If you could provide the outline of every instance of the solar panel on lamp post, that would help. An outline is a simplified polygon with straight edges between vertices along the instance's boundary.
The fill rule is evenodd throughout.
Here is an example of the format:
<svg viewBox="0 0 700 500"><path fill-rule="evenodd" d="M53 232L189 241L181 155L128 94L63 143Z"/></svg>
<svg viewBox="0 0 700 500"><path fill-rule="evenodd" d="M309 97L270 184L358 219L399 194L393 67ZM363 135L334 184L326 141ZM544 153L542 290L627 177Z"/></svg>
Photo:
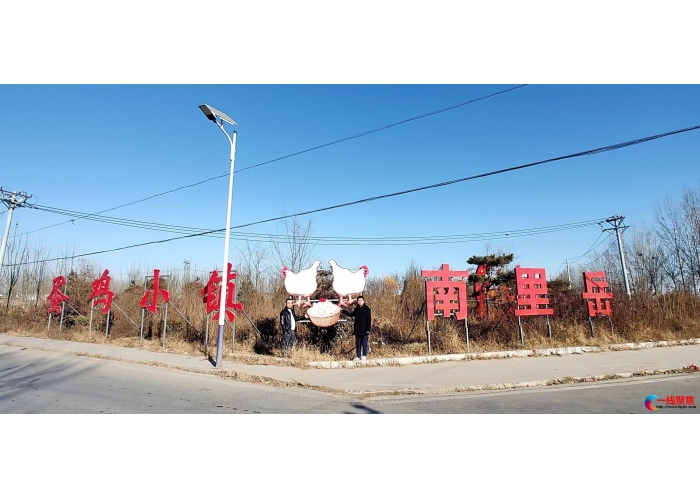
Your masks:
<svg viewBox="0 0 700 500"><path fill-rule="evenodd" d="M224 254L222 273L222 285L220 294L219 315L216 361L216 369L222 368L222 362L224 338L224 330L226 314L226 300L228 280L228 268L229 246L231 219L232 193L233 187L235 155L237 131L235 129L230 136L224 128L223 123L225 122L237 127L237 123L227 115L208 105L204 104L199 107L208 119L212 121L219 127L229 140L230 146L230 169L228 193L228 199L225 231Z"/></svg>

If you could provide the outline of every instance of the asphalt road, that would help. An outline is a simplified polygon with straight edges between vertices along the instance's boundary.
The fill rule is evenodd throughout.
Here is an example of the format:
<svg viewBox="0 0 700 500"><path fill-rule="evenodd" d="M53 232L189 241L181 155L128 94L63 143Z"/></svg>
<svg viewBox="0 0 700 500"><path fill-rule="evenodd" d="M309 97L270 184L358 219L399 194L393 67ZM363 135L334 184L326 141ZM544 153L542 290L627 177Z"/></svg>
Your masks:
<svg viewBox="0 0 700 500"><path fill-rule="evenodd" d="M481 393L426 396L377 397L361 399L299 389L281 389L221 379L212 375L203 375L162 368L62 354L0 346L0 413L86 413L90 414L109 413L129 414L232 413L250 414L259 413L417 413L421 414L486 413L535 413L539 414L622 413L660 414L669 413L700 413L700 402L696 408L647 410L643 402L650 393L664 399L668 395L694 396L696 400L700 399L700 374L648 377L630 380Z"/></svg>

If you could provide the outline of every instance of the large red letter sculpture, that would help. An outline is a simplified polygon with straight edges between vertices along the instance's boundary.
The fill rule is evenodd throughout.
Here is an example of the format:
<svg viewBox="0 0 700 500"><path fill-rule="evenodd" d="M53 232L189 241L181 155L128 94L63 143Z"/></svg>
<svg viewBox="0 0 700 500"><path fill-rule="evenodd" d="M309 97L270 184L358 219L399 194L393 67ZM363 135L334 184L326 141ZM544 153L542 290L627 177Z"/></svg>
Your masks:
<svg viewBox="0 0 700 500"><path fill-rule="evenodd" d="M50 304L50 308L48 310L49 314L53 312L59 315L62 311L61 305L63 301L66 301L69 297L61 292L60 288L66 285L67 282L65 276L59 276L53 279L53 287L50 293L47 298Z"/></svg>
<svg viewBox="0 0 700 500"><path fill-rule="evenodd" d="M610 290L606 275L604 271L598 271L596 272L583 272L585 287L585 292L582 293L582 297L587 303L589 317L594 318L599 315L612 316L611 302L613 298L613 294Z"/></svg>
<svg viewBox="0 0 700 500"><path fill-rule="evenodd" d="M159 275L160 271L158 269L154 269L153 286L153 290L147 290L140 302L140 306L155 314L157 310L159 293L161 295L165 303L169 302L170 296L168 290L160 290ZM149 305L149 299L152 293L152 297Z"/></svg>
<svg viewBox="0 0 700 500"><path fill-rule="evenodd" d="M427 314L428 320L434 320L436 313L449 318L453 313L457 319L463 319L467 318L467 291L466 282L461 280L452 282L451 278L468 278L469 271L463 271L449 270L449 264L442 264L441 270L421 270L421 276L427 278L438 278L435 280L430 280L426 281L426 292Z"/></svg>
<svg viewBox="0 0 700 500"><path fill-rule="evenodd" d="M215 269L211 274L208 283L200 293L206 305L206 313L208 314L213 311L217 311L212 320L218 320L219 316L221 285L222 278ZM228 262L226 294L226 301L225 305L226 311L226 318L231 322L235 321L235 313L228 309L243 310L243 305L239 303L234 303L235 283L236 273L232 272L232 264Z"/></svg>
<svg viewBox="0 0 700 500"><path fill-rule="evenodd" d="M517 305L514 312L516 316L552 315L554 310L549 307L549 298L546 297L547 291L547 283L544 268L522 268L517 265L515 269L516 277L516 286L517 290L516 295Z"/></svg>
<svg viewBox="0 0 700 500"><path fill-rule="evenodd" d="M93 307L99 304L102 304L101 312L106 315L109 313L114 293L108 289L112 278L108 276L109 270L105 269L101 277L93 281L91 285L92 287L92 292L88 298L88 300L96 298L104 295L105 297L102 298L93 302Z"/></svg>
<svg viewBox="0 0 700 500"><path fill-rule="evenodd" d="M200 292L203 298L203 302L205 303L206 313L208 314L218 309L219 303L220 284L222 279L217 270L214 270L210 275L210 277L206 285Z"/></svg>

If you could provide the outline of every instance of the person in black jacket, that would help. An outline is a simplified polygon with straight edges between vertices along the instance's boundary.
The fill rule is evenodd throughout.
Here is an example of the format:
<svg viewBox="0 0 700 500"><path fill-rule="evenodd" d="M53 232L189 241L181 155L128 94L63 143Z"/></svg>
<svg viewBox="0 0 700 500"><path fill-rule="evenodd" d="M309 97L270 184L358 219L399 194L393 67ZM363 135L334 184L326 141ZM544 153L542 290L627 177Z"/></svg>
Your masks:
<svg viewBox="0 0 700 500"><path fill-rule="evenodd" d="M304 318L303 317L295 315L293 309L293 300L287 298L285 308L280 313L280 324L283 336L283 351L286 356L289 352L289 350L293 345L295 340L296 328L296 322Z"/></svg>
<svg viewBox="0 0 700 500"><path fill-rule="evenodd" d="M357 299L357 305L353 311L343 311L349 316L354 317L354 332L356 343L356 356L355 361L366 361L367 359L369 341L368 340L371 329L371 310L365 303L364 297L360 295Z"/></svg>

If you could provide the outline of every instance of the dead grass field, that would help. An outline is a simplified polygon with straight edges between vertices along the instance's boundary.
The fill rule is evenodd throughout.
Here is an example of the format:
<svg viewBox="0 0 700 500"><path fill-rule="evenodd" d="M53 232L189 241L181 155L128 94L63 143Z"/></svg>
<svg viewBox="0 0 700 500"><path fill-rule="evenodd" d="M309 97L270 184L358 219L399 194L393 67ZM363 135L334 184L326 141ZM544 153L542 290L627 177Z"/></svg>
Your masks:
<svg viewBox="0 0 700 500"><path fill-rule="evenodd" d="M16 306L0 310L0 332L15 335L98 343L156 351L194 355L216 355L216 323L210 322L208 340L205 346L205 317L199 283L186 283L179 294L172 294L168 313L168 328L165 349L162 344L163 308L156 317L147 312L144 323L144 340L140 347L140 326L142 310L138 303L143 293L143 287L135 286L115 295L112 320L109 337L105 337L105 316L98 312L93 314L93 330L88 340L89 296L90 288L87 277L80 282L70 284L72 293L63 328L60 334L57 316L52 321L51 330L47 331L46 304L36 307ZM605 318L595 319L595 336L591 336L585 306L579 292L567 290L551 293L550 298L555 314L551 317L552 339L548 337L544 317L523 319L524 349L577 346L604 346L617 343L688 339L700 337L700 299L689 294L671 293L656 297L645 295L628 298L622 293L617 293L613 308L613 331ZM322 330L307 324L299 324L296 349L288 359L282 357L278 319L286 294L281 282L274 293L263 293L243 285L238 299L245 305L245 314L237 313L236 326L235 354L231 354L231 328L226 328L224 358L248 363L305 365L310 361L343 360L354 358L354 338L351 333L351 322L339 323L336 328ZM370 358L428 355L424 313L420 313L425 294L423 281L416 276L407 276L400 287L397 278L371 279L364 294L372 310L373 326L370 338ZM521 349L516 317L494 303L489 319L469 318L470 352L482 352ZM451 319L438 319L431 323L431 354L464 353L467 348L464 322Z"/></svg>

